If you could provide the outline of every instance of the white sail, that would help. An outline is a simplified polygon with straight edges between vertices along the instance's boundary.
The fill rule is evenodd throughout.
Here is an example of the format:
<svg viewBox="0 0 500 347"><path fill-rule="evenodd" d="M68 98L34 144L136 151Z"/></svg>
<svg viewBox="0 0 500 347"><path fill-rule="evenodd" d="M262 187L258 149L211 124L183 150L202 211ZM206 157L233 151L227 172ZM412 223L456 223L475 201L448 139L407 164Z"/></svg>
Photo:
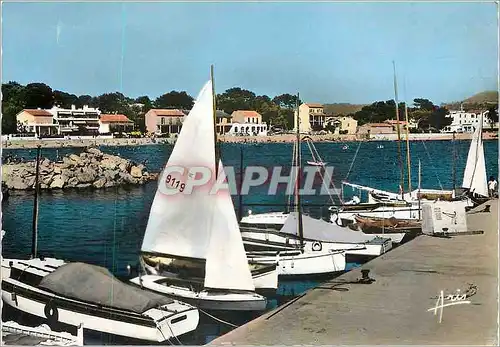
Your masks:
<svg viewBox="0 0 500 347"><path fill-rule="evenodd" d="M468 154L466 166L464 172L462 187L468 189L472 192L487 197L488 195L487 179L482 136L482 116L478 121L478 126L475 131L472 138Z"/></svg>
<svg viewBox="0 0 500 347"><path fill-rule="evenodd" d="M215 144L213 120L211 116L213 112L213 101L212 84L210 80L200 92L192 109L186 118L175 145L164 170L159 179L157 191L151 209L141 249L142 252L146 252L191 258L205 259L208 246L213 213L216 202L216 196L208 194L211 185L207 183L206 188L195 187L191 193L179 192L188 179L187 170L193 167L203 167L215 172ZM169 178L166 171L175 166L185 167L186 171L183 175L179 173L171 173ZM178 194L172 195L164 194L176 190Z"/></svg>
<svg viewBox="0 0 500 347"><path fill-rule="evenodd" d="M239 227L232 200L228 189L221 189L215 194L216 198L213 210L213 219L211 225L211 234L209 247L206 262L205 280L204 284L205 288L212 288L242 290L254 291L255 289ZM226 177L221 160L219 163L219 182L225 182Z"/></svg>

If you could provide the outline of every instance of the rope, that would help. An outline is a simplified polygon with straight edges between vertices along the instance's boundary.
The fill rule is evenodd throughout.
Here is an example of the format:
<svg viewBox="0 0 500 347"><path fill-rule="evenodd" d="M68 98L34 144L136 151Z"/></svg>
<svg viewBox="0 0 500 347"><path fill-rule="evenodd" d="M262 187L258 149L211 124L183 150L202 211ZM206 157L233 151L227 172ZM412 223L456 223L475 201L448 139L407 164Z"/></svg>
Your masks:
<svg viewBox="0 0 500 347"><path fill-rule="evenodd" d="M198 310L211 318L219 322L235 328L238 328L238 326L231 323L223 320L214 316L199 308L198 309Z"/></svg>
<svg viewBox="0 0 500 347"><path fill-rule="evenodd" d="M337 189L334 183L327 170L321 170L319 172L320 176L322 179L322 183L328 193L330 200L330 201L333 205L335 204L334 200L332 196L329 192L328 186L325 186L325 181L324 177L323 172L324 171L327 177L329 182L334 186L335 192L337 192ZM323 159L322 159L314 145L311 138L306 138L306 142L308 145L310 150L313 157L314 158L315 157L314 153L316 153L317 158L320 162L324 163ZM336 195L341 203L343 203L342 197L337 193L336 193Z"/></svg>
<svg viewBox="0 0 500 347"><path fill-rule="evenodd" d="M354 163L356 159L362 142L359 142L358 146L352 161L351 160L351 164L344 180L346 181L348 178L350 174L353 167Z"/></svg>
<svg viewBox="0 0 500 347"><path fill-rule="evenodd" d="M424 148L428 157L432 167L435 167L432 162L432 160L430 156L429 151L428 151L424 141L422 139L421 141L424 146ZM434 170L434 175L435 175L438 181L439 185L441 189L441 190L445 190L444 189L438 176Z"/></svg>

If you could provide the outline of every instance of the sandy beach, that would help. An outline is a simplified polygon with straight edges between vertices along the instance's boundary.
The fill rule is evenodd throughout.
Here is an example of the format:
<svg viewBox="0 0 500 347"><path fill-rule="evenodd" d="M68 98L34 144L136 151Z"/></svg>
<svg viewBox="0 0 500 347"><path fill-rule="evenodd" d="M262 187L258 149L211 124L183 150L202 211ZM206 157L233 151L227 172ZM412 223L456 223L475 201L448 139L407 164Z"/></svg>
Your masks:
<svg viewBox="0 0 500 347"><path fill-rule="evenodd" d="M91 138L87 139L54 140L54 139L30 140L12 140L2 141L2 149L24 149L35 148L39 145L43 148L85 147L94 146L130 146L151 145L165 143L174 143L175 139L128 138ZM283 135L263 136L218 136L218 140L222 142L233 143L290 143L296 140L296 134L281 134ZM309 135L314 142L341 142L364 141L394 141L398 138L396 134L386 134L372 135L372 139L367 139L366 136L354 135L344 135L328 134L326 135ZM453 134L409 134L410 141L452 140ZM483 134L483 140L492 140L497 139L498 133L489 132ZM470 140L473 134L455 134L455 140ZM403 135L401 139L406 139Z"/></svg>

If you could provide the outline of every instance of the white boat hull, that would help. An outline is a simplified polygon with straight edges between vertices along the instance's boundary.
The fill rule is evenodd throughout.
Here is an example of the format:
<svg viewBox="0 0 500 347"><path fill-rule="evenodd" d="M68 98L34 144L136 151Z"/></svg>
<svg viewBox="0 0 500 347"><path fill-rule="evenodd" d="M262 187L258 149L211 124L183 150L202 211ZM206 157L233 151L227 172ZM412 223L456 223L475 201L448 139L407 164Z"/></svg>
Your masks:
<svg viewBox="0 0 500 347"><path fill-rule="evenodd" d="M242 293L222 291L211 291L203 290L199 292L194 291L189 285L181 285L163 284L168 278L164 276L154 275L143 275L129 280L134 284L144 289L189 303L201 309L208 310L241 311L262 311L266 309L267 301L265 297L255 293Z"/></svg>
<svg viewBox="0 0 500 347"><path fill-rule="evenodd" d="M354 243L326 242L304 240L304 251L312 253L318 250L333 251L346 251L346 256L355 255L359 255L363 258L369 258L381 255L392 249L392 240L385 236L384 240L380 240L380 242ZM284 234L271 230L263 230L259 231L242 231L241 234L247 251L284 250L290 250L296 248L299 244L299 240L289 235ZM376 239L376 234L372 236ZM356 262L354 258L352 262Z"/></svg>
<svg viewBox="0 0 500 347"><path fill-rule="evenodd" d="M249 260L256 261L263 263L274 263L278 260L278 275L283 276L317 276L335 273L345 271L346 265L345 252L318 251L313 253L307 252L302 253L299 251L285 251L278 252L274 255L270 252L248 252L247 256Z"/></svg>
<svg viewBox="0 0 500 347"><path fill-rule="evenodd" d="M93 303L89 303L55 294L42 288L9 277L5 279L5 273L2 273L2 299L4 303L17 310L45 319L50 326L61 323L74 326L82 325L86 330L90 330L147 341L162 342L174 337L193 331L197 328L199 320L199 313L196 308L176 301L160 307L147 310L141 314L114 308L107 308ZM32 278L43 277L66 262L58 259L49 258L42 260L37 258L30 260L2 259L2 269L8 267L10 263L17 268L23 269L24 273L29 273Z"/></svg>

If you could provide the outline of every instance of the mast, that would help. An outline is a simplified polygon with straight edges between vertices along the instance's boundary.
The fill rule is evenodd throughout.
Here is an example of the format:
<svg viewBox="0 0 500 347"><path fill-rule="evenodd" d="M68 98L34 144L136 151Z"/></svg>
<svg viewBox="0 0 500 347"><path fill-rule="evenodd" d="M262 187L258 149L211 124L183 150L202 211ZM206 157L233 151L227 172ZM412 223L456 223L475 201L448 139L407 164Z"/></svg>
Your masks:
<svg viewBox="0 0 500 347"><path fill-rule="evenodd" d="M404 169L402 161L401 144L400 124L399 115L398 99L396 75L395 62L393 61L394 82L395 104L396 118L397 124L398 146L398 156L400 168L400 183L402 199L404 196Z"/></svg>
<svg viewBox="0 0 500 347"><path fill-rule="evenodd" d="M297 150L295 151L296 155L296 164L298 168L297 173L297 177L295 191L296 206L296 210L298 215L298 230L300 242L301 250L302 252L304 248L303 235L303 227L301 211L301 204L299 191L301 182L300 178L301 174L301 159L300 126L299 103L300 98L297 92L296 106L297 114L297 123L296 136Z"/></svg>
<svg viewBox="0 0 500 347"><path fill-rule="evenodd" d="M238 221L241 221L243 214L243 197L241 193L242 186L243 182L243 148L240 144L240 167L239 192L238 214Z"/></svg>
<svg viewBox="0 0 500 347"><path fill-rule="evenodd" d="M421 218L421 163L419 158L418 167L418 205L419 217L419 221Z"/></svg>
<svg viewBox="0 0 500 347"><path fill-rule="evenodd" d="M33 259L37 257L37 243L38 221L38 209L39 205L38 201L39 191L39 165L40 161L41 145L38 145L37 148L36 164L35 185L34 201L33 210L32 234L32 245L31 258Z"/></svg>
<svg viewBox="0 0 500 347"><path fill-rule="evenodd" d="M214 67L212 63L210 72L211 78L212 91L213 103L213 117L214 135L215 157L215 178L219 177L218 176L218 163L220 155L217 144L217 130L216 126L217 122L216 117L216 99L215 94L214 73Z"/></svg>
<svg viewBox="0 0 500 347"><path fill-rule="evenodd" d="M410 153L409 132L408 128L409 124L408 113L407 107L407 103L405 101L405 112L406 128L405 126L406 132L406 148L407 160L408 180L408 191L410 194L412 190L411 181L411 160Z"/></svg>
<svg viewBox="0 0 500 347"><path fill-rule="evenodd" d="M453 132L452 143L452 174L453 192L453 196L454 196L456 188L456 164L455 141L455 132Z"/></svg>

